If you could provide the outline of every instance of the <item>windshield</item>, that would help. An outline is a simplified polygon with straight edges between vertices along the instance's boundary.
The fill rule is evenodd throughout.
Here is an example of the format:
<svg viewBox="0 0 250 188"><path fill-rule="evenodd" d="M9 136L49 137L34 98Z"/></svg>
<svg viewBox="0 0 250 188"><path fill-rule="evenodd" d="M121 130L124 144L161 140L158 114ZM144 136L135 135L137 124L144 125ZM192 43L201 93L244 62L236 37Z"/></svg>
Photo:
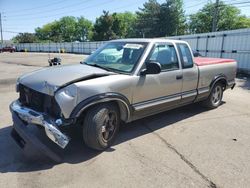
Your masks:
<svg viewBox="0 0 250 188"><path fill-rule="evenodd" d="M146 47L147 43L119 42L110 42L101 48L96 51L86 59L85 64L91 65L94 66L102 67L109 70L114 71L129 73L132 72L133 69L137 63L144 51Z"/></svg>

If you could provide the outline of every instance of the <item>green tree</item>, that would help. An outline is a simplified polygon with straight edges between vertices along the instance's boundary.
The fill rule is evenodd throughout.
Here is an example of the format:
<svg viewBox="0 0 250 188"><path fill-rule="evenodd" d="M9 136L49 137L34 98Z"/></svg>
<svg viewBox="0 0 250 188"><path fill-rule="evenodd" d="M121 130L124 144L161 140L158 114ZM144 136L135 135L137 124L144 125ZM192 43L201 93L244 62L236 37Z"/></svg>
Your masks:
<svg viewBox="0 0 250 188"><path fill-rule="evenodd" d="M78 19L77 17L77 22L76 26L75 35L77 41L87 41L91 39L93 34L92 32L93 28L93 26L92 22L88 20L83 17L79 17Z"/></svg>
<svg viewBox="0 0 250 188"><path fill-rule="evenodd" d="M242 28L246 28L250 27L250 19L245 16L241 14L240 10L236 7L231 5L226 5L225 3L221 2L220 1L219 7L219 11L217 25L217 31L229 30ZM190 15L189 25L189 29L191 33L200 33L211 32L212 30L213 15L215 10L215 4L213 3L207 3L201 10L195 14Z"/></svg>
<svg viewBox="0 0 250 188"><path fill-rule="evenodd" d="M187 28L186 21L183 8L183 1L181 0L168 0L161 4L160 8L159 23L158 23L160 27L159 28L159 36L163 36L180 35L185 34Z"/></svg>
<svg viewBox="0 0 250 188"><path fill-rule="evenodd" d="M63 42L71 42L76 41L76 36L75 36L77 24L77 19L75 17L71 16L67 16L62 18L61 18L58 23L57 27L54 29L58 29L58 32L59 30L61 37L62 35Z"/></svg>
<svg viewBox="0 0 250 188"><path fill-rule="evenodd" d="M136 37L134 30L135 24L137 20L136 14L130 12L126 12L122 13L117 13L112 15L116 17L115 20L117 20L117 22L119 30L118 32L115 31L119 38L127 38Z"/></svg>
<svg viewBox="0 0 250 188"><path fill-rule="evenodd" d="M137 12L137 20L138 18L137 27L137 31L141 32L141 36L150 37L161 37L174 35L179 34L184 34L186 29L185 18L183 8L183 1L181 0L167 0L161 4L159 3L155 0L149 0L149 1L145 3L143 8L140 8L140 11Z"/></svg>
<svg viewBox="0 0 250 188"><path fill-rule="evenodd" d="M34 33L20 33L12 39L15 43L32 43L37 42L37 38Z"/></svg>
<svg viewBox="0 0 250 188"><path fill-rule="evenodd" d="M49 23L40 28L41 27L39 27L35 29L36 35L40 41L45 41L62 42L66 42L83 41L90 40L92 33L92 23L88 20L82 17L77 18L70 16L65 16L67 17L62 17L60 20Z"/></svg>
<svg viewBox="0 0 250 188"><path fill-rule="evenodd" d="M98 18L97 18L95 23L94 26L93 36L93 40L98 41L105 40L109 40L117 38L115 31L119 30L118 29L119 24L117 23L118 21L116 17L108 13L110 12L107 11L103 11L103 15L102 15Z"/></svg>
<svg viewBox="0 0 250 188"><path fill-rule="evenodd" d="M136 22L136 15L130 12L118 13L109 14L109 12L105 11L103 11L103 15L96 19L96 21L94 25L93 34L93 40L107 40L120 38L124 38L135 37L134 26Z"/></svg>
<svg viewBox="0 0 250 188"><path fill-rule="evenodd" d="M161 5L155 0L149 0L149 1L143 4L143 8L139 8L139 10L140 11L136 12L137 16L137 21L136 28L137 34L141 35L141 37L145 37L143 36L150 37L159 37L159 18L161 9Z"/></svg>

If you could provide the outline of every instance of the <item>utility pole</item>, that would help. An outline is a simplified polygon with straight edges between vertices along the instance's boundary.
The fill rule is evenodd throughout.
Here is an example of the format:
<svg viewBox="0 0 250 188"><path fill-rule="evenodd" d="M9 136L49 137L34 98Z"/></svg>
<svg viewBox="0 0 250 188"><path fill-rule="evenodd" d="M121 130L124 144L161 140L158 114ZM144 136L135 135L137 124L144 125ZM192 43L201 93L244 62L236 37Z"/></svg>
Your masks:
<svg viewBox="0 0 250 188"><path fill-rule="evenodd" d="M2 23L2 16L1 18L2 14L0 12L0 26L1 38L1 42L3 45L3 36Z"/></svg>
<svg viewBox="0 0 250 188"><path fill-rule="evenodd" d="M215 32L217 29L218 14L219 4L219 0L216 0L214 12L213 16L212 31L213 32Z"/></svg>

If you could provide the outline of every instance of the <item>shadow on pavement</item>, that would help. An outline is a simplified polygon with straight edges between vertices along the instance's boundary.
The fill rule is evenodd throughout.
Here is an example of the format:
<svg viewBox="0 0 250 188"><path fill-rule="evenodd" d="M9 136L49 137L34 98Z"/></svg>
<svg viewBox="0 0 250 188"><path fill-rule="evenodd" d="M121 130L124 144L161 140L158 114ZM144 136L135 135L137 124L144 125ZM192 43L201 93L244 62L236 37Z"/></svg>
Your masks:
<svg viewBox="0 0 250 188"><path fill-rule="evenodd" d="M237 75L238 80L239 78L238 83L239 83L238 86L244 89L250 90L250 79L249 75L245 75L241 74L243 75Z"/></svg>
<svg viewBox="0 0 250 188"><path fill-rule="evenodd" d="M208 110L196 104L194 104L166 112L161 113L156 115L139 120L122 126L119 134L114 145L118 145L132 139L151 133L151 132L171 125L177 122L201 113ZM25 156L25 155L16 145L12 139L10 135L11 129L12 131L12 126L8 126L8 127L0 129L0 173L15 172L25 172L41 170L49 169L58 164L51 161L44 156L37 158L33 158L29 153L29 157ZM81 137L79 130L71 133L74 137L64 151L55 146L55 150L58 150L59 154L64 157L62 163L76 164L83 162L87 162L91 163L96 156L102 153L102 152L92 150L83 145L83 141ZM113 152L116 150L112 147L104 152ZM145 122L149 122L151 130L150 130L145 126ZM56 145L49 141L53 146ZM46 138L47 142L49 140Z"/></svg>

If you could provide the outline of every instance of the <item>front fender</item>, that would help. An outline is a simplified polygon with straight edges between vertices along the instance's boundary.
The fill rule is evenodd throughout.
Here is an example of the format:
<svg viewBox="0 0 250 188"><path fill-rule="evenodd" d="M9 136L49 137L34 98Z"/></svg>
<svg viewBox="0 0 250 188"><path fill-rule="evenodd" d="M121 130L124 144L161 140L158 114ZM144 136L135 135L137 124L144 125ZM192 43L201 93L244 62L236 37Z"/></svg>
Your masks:
<svg viewBox="0 0 250 188"><path fill-rule="evenodd" d="M116 101L119 106L120 111L121 113L121 119L126 122L130 121L131 113L132 112L132 108L130 104L128 99L123 95L118 93L114 93L108 92L110 93L105 93L96 95L88 98L79 103L70 114L70 118L77 118L86 110L91 106L95 105L99 103L108 102L114 101L115 103Z"/></svg>

